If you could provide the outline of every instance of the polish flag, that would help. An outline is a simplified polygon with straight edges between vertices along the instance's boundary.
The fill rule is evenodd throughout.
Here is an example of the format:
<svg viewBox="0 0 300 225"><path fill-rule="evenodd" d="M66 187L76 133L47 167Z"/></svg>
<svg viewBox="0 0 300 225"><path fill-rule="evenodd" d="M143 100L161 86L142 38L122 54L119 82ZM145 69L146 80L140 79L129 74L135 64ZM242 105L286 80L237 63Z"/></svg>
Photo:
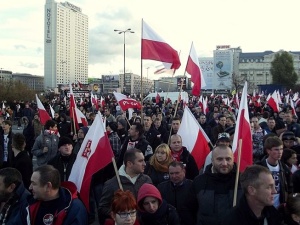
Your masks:
<svg viewBox="0 0 300 225"><path fill-rule="evenodd" d="M148 25L143 21L142 22L142 43L141 58L144 59L152 60L162 62L163 66L166 70L174 69L174 70L179 68L181 64L180 61L179 56L176 50L175 50L168 44Z"/></svg>
<svg viewBox="0 0 300 225"><path fill-rule="evenodd" d="M80 105L83 106L84 104L84 102L81 96L80 101Z"/></svg>
<svg viewBox="0 0 300 225"><path fill-rule="evenodd" d="M134 99L129 98L125 95L120 93L114 92L113 93L115 97L118 102L118 103L123 111L125 111L130 108L142 109L141 108L141 106L140 102L139 102Z"/></svg>
<svg viewBox="0 0 300 225"><path fill-rule="evenodd" d="M83 87L82 83L78 80L78 84L79 88L82 88Z"/></svg>
<svg viewBox="0 0 300 225"><path fill-rule="evenodd" d="M44 125L45 125L46 121L51 120L51 118L48 113L45 109L43 105L37 95L36 93L36 99L38 111L40 119L41 124Z"/></svg>
<svg viewBox="0 0 300 225"><path fill-rule="evenodd" d="M299 96L299 94L300 93L296 92L293 97L293 101L294 101L298 100Z"/></svg>
<svg viewBox="0 0 300 225"><path fill-rule="evenodd" d="M89 129L84 139L73 166L69 177L69 181L73 182L76 186L82 200L87 209L89 209L89 202L90 188L92 176L94 174L112 162L113 153L107 134L106 134L104 125L100 114L97 114L95 120L92 125Z"/></svg>
<svg viewBox="0 0 300 225"><path fill-rule="evenodd" d="M76 105L74 96L72 88L72 87L71 83L69 87L70 89L70 101L69 99L70 103L69 101L70 107L70 118L72 119L76 118L75 113L76 113L75 111Z"/></svg>
<svg viewBox="0 0 300 225"><path fill-rule="evenodd" d="M50 105L50 110L52 118L54 118L54 115L55 113L53 108L50 104L49 107Z"/></svg>
<svg viewBox="0 0 300 225"><path fill-rule="evenodd" d="M2 104L2 109L5 109L6 108L4 102Z"/></svg>
<svg viewBox="0 0 300 225"><path fill-rule="evenodd" d="M291 94L287 94L286 96L285 94L285 103L288 104L289 103L290 95Z"/></svg>
<svg viewBox="0 0 300 225"><path fill-rule="evenodd" d="M276 90L275 90L271 96L269 93L267 100L268 105L272 108L274 112L278 112L280 111L279 108L277 95Z"/></svg>
<svg viewBox="0 0 300 225"><path fill-rule="evenodd" d="M207 105L208 100L207 95L203 101L203 112L206 116L209 111L208 104Z"/></svg>
<svg viewBox="0 0 300 225"><path fill-rule="evenodd" d="M76 113L77 123L80 124L80 123L84 125L82 126L88 126L88 123L85 115L76 107L75 109ZM75 126L78 127L79 130L79 125Z"/></svg>
<svg viewBox="0 0 300 225"><path fill-rule="evenodd" d="M191 112L188 107L185 107L180 127L177 133L182 137L182 145L186 147L194 158L197 164L199 170L203 166L207 155L208 155L210 151L209 144L210 140Z"/></svg>
<svg viewBox="0 0 300 225"><path fill-rule="evenodd" d="M103 97L101 95L100 102L101 106L104 107L105 105L105 101Z"/></svg>
<svg viewBox="0 0 300 225"><path fill-rule="evenodd" d="M292 99L290 99L290 103L292 111L292 115L296 115L297 116L295 109L295 107Z"/></svg>
<svg viewBox="0 0 300 225"><path fill-rule="evenodd" d="M241 98L240 106L236 123L236 127L233 140L232 149L234 153L234 157L236 162L237 162L238 156L238 143L241 138L243 140L242 145L242 149L240 159L241 157L240 166L240 171L243 172L248 165L252 165L252 157L253 159L252 152L252 137L250 124L247 100L247 82L245 82L242 95Z"/></svg>
<svg viewBox="0 0 300 225"><path fill-rule="evenodd" d="M99 107L98 104L97 95L93 95L91 91L91 102L92 106L95 105L95 107L98 111Z"/></svg>
<svg viewBox="0 0 300 225"><path fill-rule="evenodd" d="M201 91L206 85L205 81L203 77L199 63L199 62L196 51L194 47L193 43L192 43L188 59L186 68L186 72L191 76L191 80L194 84L192 91L192 94L195 96L199 96Z"/></svg>

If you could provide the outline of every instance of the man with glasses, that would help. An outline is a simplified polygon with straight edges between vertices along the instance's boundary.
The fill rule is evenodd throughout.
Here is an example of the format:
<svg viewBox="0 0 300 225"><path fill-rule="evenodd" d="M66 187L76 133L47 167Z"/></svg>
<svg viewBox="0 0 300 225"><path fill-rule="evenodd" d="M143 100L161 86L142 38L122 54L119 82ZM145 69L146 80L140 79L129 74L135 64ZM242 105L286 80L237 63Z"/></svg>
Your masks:
<svg viewBox="0 0 300 225"><path fill-rule="evenodd" d="M274 194L274 205L277 209L280 204L287 202L286 201L288 193L292 193L291 177L291 173L290 171L285 164L281 163L280 159L281 159L283 151L283 143L279 138L275 136L276 137L270 137L265 140L264 144L264 148L267 153L267 157L262 159L258 164L262 166L266 167L271 171L275 184L276 194Z"/></svg>

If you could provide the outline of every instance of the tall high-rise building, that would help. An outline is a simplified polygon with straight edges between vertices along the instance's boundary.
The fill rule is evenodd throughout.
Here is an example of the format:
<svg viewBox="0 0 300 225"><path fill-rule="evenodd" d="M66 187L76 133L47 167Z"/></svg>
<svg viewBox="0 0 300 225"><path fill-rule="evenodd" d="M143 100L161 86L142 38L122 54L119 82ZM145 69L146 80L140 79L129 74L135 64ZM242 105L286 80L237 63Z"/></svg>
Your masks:
<svg viewBox="0 0 300 225"><path fill-rule="evenodd" d="M75 83L79 82L83 83L87 83L88 75L88 16L83 14L81 8L78 7L68 2L58 3L53 0L46 0L45 9L44 48L44 63L45 89L55 88L60 84Z"/></svg>

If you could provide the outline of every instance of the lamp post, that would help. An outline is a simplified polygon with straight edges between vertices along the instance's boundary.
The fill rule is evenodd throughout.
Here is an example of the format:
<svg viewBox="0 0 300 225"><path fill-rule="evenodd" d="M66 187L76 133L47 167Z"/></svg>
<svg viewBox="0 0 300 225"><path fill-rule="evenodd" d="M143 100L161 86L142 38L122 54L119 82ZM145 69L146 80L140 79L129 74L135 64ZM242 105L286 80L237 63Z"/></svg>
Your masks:
<svg viewBox="0 0 300 225"><path fill-rule="evenodd" d="M118 34L123 34L124 36L123 35L124 39L124 43L123 41L124 49L122 50L124 50L123 54L124 60L124 66L123 64L124 68L123 83L123 91L125 91L125 65L126 67L125 60L126 60L125 57L126 56L125 53L125 43L126 45L125 38L125 34L128 33L133 33L135 32L130 29L132 28L129 28L125 30L120 30L114 29L115 32L118 32Z"/></svg>

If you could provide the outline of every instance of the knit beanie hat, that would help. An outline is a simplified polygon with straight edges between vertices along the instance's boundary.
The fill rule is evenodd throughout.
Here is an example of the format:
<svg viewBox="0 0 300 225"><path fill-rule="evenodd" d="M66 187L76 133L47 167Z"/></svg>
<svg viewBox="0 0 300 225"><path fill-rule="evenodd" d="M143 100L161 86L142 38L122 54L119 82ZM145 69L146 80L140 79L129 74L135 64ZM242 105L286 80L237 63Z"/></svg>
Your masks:
<svg viewBox="0 0 300 225"><path fill-rule="evenodd" d="M121 118L121 119L118 120L118 124L119 122L125 129L126 131L127 124L126 120Z"/></svg>
<svg viewBox="0 0 300 225"><path fill-rule="evenodd" d="M84 134L85 135L86 135L89 129L88 127L81 127L80 130L82 130Z"/></svg>
<svg viewBox="0 0 300 225"><path fill-rule="evenodd" d="M73 146L73 142L70 138L66 137L60 137L58 145L58 149L62 146L66 144L72 144Z"/></svg>

